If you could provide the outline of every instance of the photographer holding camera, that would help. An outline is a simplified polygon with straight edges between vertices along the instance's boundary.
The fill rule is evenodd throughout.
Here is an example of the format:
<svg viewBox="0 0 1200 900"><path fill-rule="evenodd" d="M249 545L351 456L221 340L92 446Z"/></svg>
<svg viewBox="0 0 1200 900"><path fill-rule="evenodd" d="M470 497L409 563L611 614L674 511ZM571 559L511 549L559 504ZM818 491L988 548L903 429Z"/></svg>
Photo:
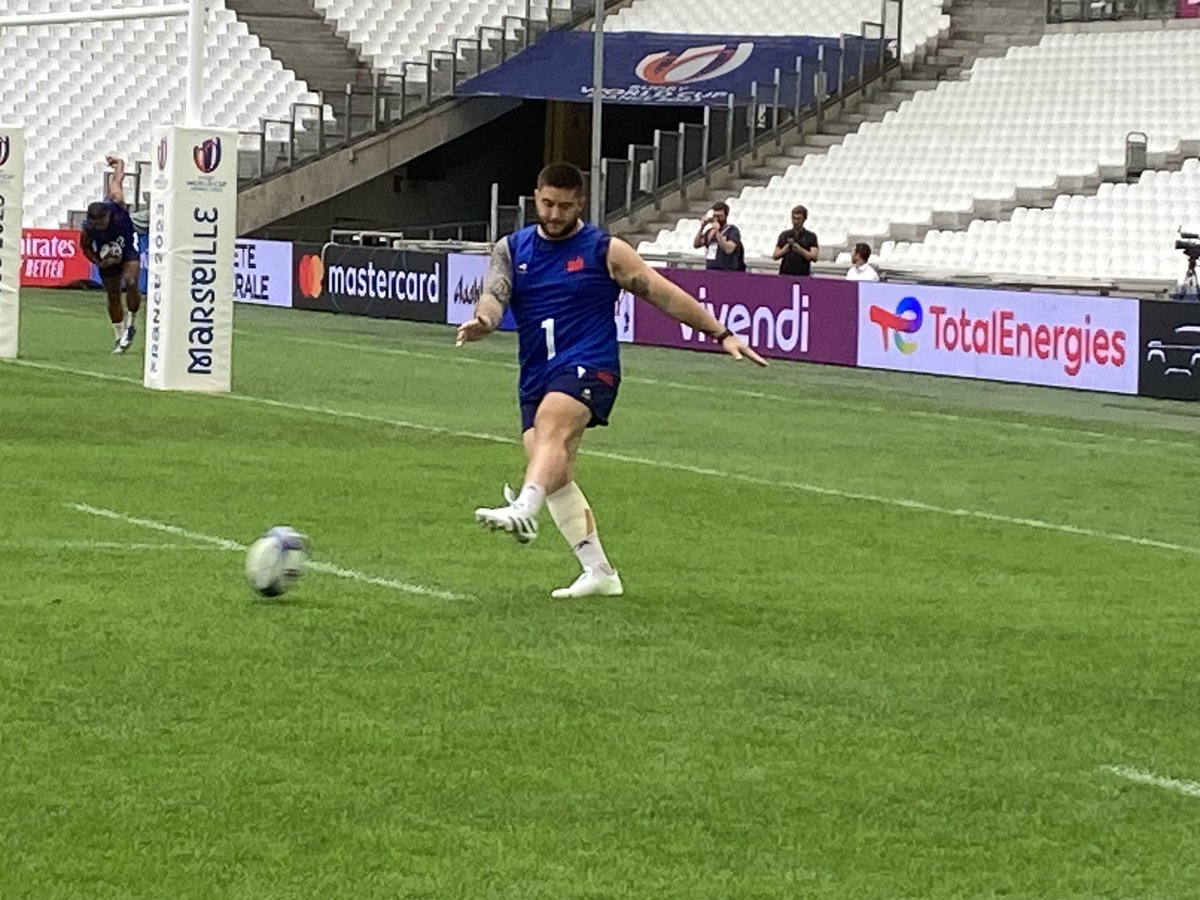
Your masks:
<svg viewBox="0 0 1200 900"><path fill-rule="evenodd" d="M809 276L811 272L811 264L819 258L819 243L816 235L804 227L808 214L807 209L800 204L792 209L792 228L780 233L772 258L780 261L779 275Z"/></svg>
<svg viewBox="0 0 1200 900"><path fill-rule="evenodd" d="M702 221L694 242L695 249L707 248L706 269L713 270L745 271L746 267L740 232L737 227L728 223L729 206L723 202L716 202Z"/></svg>

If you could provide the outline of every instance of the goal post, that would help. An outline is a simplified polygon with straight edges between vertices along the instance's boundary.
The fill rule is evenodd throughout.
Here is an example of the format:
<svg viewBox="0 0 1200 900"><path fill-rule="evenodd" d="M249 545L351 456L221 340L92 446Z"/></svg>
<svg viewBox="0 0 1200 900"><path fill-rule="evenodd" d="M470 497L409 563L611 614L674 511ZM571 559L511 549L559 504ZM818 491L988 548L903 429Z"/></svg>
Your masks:
<svg viewBox="0 0 1200 900"><path fill-rule="evenodd" d="M147 285L144 385L151 389L214 392L228 392L231 388L238 132L230 130L162 126L154 131L148 245L149 274Z"/></svg>
<svg viewBox="0 0 1200 900"><path fill-rule="evenodd" d="M0 125L0 360L17 358L20 306L21 250L25 144L23 127Z"/></svg>
<svg viewBox="0 0 1200 900"><path fill-rule="evenodd" d="M190 0L156 7L123 7L91 11L69 10L22 15L0 15L0 34L8 28L187 16L187 61L184 123L161 125L152 132L151 202L146 309L142 332L145 350L143 383L148 389L228 393L232 386L233 276L237 210L237 130L205 127L202 116L204 81L202 74L206 37L213 0ZM0 356L16 356L19 315L20 244L25 130L0 123L0 139L8 148L9 159L0 165L0 211L3 215L0 250Z"/></svg>

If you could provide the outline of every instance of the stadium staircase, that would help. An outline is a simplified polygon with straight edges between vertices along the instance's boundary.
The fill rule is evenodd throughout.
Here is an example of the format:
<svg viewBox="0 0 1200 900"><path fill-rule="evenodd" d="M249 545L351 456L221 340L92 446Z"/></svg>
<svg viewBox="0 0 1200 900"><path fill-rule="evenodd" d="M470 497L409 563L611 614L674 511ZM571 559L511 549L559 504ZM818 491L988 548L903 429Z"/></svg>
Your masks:
<svg viewBox="0 0 1200 900"><path fill-rule="evenodd" d="M313 7L310 0L226 0L226 4L259 40L262 45L269 48L277 59L308 85L309 89L322 95L324 101L333 111L335 122L341 122L346 114L345 85L350 84L363 88L370 88L374 77L370 68Z"/></svg>
<svg viewBox="0 0 1200 900"><path fill-rule="evenodd" d="M921 56L906 62L899 73L859 102L835 108L818 126L811 119L784 136L776 153L748 155L737 161L735 177L712 184L733 195L748 187L763 186L810 155L824 154L868 122L878 122L922 91L934 90L941 81L966 78L975 59L1005 56L1009 47L1035 45L1045 30L1045 0L1010 0L1002 5L983 0L953 0L945 6L952 22L948 36L939 40ZM609 225L611 229L636 246L654 240L662 230L674 228L681 218L699 217L717 197L710 193L700 196L688 195L687 201L650 203ZM964 227L979 214L965 211L925 227ZM1022 201L1051 205L1060 191L1050 188L1038 197L1023 196ZM898 238L889 233L889 239L917 240L920 226L895 226L893 230L906 236ZM847 243L822 245L822 259L847 250ZM1010 212L1016 203L987 210L996 216ZM778 228L787 226L786 215Z"/></svg>
<svg viewBox="0 0 1200 900"><path fill-rule="evenodd" d="M380 177L458 138L464 137L521 106L520 99L451 96L452 79L471 73L461 66L453 73L444 50L426 57L427 66L416 60L409 78L399 78L394 71L372 70L364 61L369 56L319 11L313 0L229 0L230 5L275 55L308 76L326 104L334 109L336 121L328 125L323 142L313 131L295 134L296 161L243 185L239 195L239 234L250 234ZM478 66L487 69L557 26L583 26L590 20L591 0L556 0L550 6L532 10L530 19L506 20L502 40L493 29L459 36L465 40L479 38ZM394 120L371 118L384 105L377 98L386 97L387 110L405 109L406 113ZM315 43L315 53L298 33L301 26ZM622 6L628 0L605 0L609 7ZM355 86L353 98L346 91L346 82Z"/></svg>

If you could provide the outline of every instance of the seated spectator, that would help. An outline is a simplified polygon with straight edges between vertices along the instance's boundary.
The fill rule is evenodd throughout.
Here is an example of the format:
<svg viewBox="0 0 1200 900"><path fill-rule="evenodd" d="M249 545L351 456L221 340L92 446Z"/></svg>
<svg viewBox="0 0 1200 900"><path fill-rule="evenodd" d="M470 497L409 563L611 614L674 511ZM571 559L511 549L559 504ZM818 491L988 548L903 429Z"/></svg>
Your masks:
<svg viewBox="0 0 1200 900"><path fill-rule="evenodd" d="M871 248L868 244L860 242L856 244L853 250L851 259L852 265L846 275L846 279L852 281L871 281L876 282L880 281L879 273L868 262L872 252Z"/></svg>

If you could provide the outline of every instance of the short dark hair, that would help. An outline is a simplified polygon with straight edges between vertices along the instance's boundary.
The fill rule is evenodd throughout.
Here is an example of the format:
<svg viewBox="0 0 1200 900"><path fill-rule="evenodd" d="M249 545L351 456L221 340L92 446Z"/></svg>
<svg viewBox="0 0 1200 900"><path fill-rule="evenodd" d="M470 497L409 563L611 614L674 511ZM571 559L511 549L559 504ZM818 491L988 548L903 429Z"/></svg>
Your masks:
<svg viewBox="0 0 1200 900"><path fill-rule="evenodd" d="M719 201L711 205L711 210L718 212L722 212L728 215L730 211L729 205L723 201Z"/></svg>
<svg viewBox="0 0 1200 900"><path fill-rule="evenodd" d="M798 213L806 219L808 218L808 211L806 207L802 205L796 205L791 211L793 215Z"/></svg>
<svg viewBox="0 0 1200 900"><path fill-rule="evenodd" d="M87 208L87 219L94 220L104 217L109 211L107 205L103 202L98 201L90 204Z"/></svg>
<svg viewBox="0 0 1200 900"><path fill-rule="evenodd" d="M574 165L566 162L557 162L546 166L540 171L537 181L537 188L549 187L570 190L580 193L584 193L584 179L581 170Z"/></svg>
<svg viewBox="0 0 1200 900"><path fill-rule="evenodd" d="M870 245L864 242L860 242L855 245L854 250L863 260L865 263L870 258L872 251Z"/></svg>

